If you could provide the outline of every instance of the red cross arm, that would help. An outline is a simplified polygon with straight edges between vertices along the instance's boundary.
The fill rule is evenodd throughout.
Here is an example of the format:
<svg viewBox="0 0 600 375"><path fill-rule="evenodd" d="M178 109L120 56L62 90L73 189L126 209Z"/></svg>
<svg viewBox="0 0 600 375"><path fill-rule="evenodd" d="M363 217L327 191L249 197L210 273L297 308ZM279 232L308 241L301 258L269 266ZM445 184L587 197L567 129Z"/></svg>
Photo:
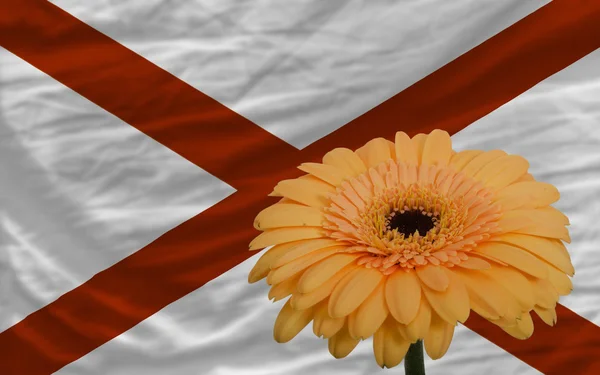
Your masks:
<svg viewBox="0 0 600 375"><path fill-rule="evenodd" d="M238 189L242 179L271 174L275 154L278 158L289 159L297 154L297 149L184 82L49 2L44 0L1 0L0 5L0 45L91 101L232 186ZM238 168L242 165L260 165L260 168Z"/></svg>

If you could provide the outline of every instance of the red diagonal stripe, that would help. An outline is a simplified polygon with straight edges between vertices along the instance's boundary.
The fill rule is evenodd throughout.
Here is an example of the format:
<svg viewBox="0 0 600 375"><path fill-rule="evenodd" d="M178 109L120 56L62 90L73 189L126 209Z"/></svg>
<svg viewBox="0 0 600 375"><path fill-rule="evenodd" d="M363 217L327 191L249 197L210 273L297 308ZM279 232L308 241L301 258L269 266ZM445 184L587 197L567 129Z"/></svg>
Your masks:
<svg viewBox="0 0 600 375"><path fill-rule="evenodd" d="M244 189L167 234L145 248L97 275L92 279L0 335L0 360L7 365L6 374L45 374L56 370L123 332L160 309L234 266L251 254L245 251L246 244L256 234L250 229L254 213L267 204L263 196L280 176L264 173L254 180L243 180ZM598 47L600 18L597 5L583 2L555 1L387 102L309 148L302 155L304 159L313 159L332 146L341 145L357 146L375 135L388 135L399 128L414 133L440 126L454 132L499 106L546 77L565 67ZM488 325L480 330L484 335L535 367L546 368L539 357L528 355L512 344L515 340L506 340ZM585 333L578 342L593 345L597 327L575 314L570 315L561 309L559 320L568 319L570 329L580 329ZM282 175L295 175L289 160L280 160L271 165ZM28 62L31 49L21 48L16 53ZM61 17L70 17L63 13L55 13L52 24L63 24ZM537 324L536 330L552 334L553 330ZM548 355L555 359L553 347L546 348ZM28 22L35 25L36 17L29 16ZM232 225L231 216L236 216L236 225ZM41 10L48 5L35 3ZM576 358L589 361L588 355ZM554 362L554 368L566 362ZM21 38L21 43L27 44L27 38ZM412 127L402 126L408 121ZM41 32L36 38L45 38ZM558 59L550 63L546 59Z"/></svg>
<svg viewBox="0 0 600 375"><path fill-rule="evenodd" d="M246 159L261 165L262 173L268 174L273 160L268 154L277 154L281 158L289 158L298 150L236 113L108 37L45 0L1 0L0 5L0 44L7 49L109 112L168 147L215 176L236 188L240 179L247 175L244 169L235 167L235 162ZM261 150L254 154L248 150Z"/></svg>
<svg viewBox="0 0 600 375"><path fill-rule="evenodd" d="M465 325L471 329L540 371L547 375L562 375L566 374L581 375L593 375L600 374L600 328L567 308L559 304L556 308L558 318L555 327L548 327L536 314L532 312L535 327L533 335L528 340L516 340L497 327L475 314L471 314Z"/></svg>

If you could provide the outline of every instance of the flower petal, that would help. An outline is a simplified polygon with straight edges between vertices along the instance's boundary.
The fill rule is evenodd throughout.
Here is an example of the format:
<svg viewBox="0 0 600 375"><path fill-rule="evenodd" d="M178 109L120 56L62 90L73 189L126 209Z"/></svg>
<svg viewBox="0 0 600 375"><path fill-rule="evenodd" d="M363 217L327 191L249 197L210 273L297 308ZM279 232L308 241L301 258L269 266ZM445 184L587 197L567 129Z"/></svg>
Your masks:
<svg viewBox="0 0 600 375"><path fill-rule="evenodd" d="M526 181L512 184L498 191L492 199L495 202L501 204L504 210L511 210L519 208L534 208L547 206L555 202L560 198L560 194L556 188L552 185L547 183L535 181Z"/></svg>
<svg viewBox="0 0 600 375"><path fill-rule="evenodd" d="M276 342L281 343L287 342L294 338L313 318L313 311L311 308L304 310L294 310L291 306L289 300L288 300L283 307L278 316L275 322L274 329L274 338Z"/></svg>
<svg viewBox="0 0 600 375"><path fill-rule="evenodd" d="M296 241L283 244L277 245L269 249L261 256L252 269L249 274L248 279L248 283L254 283L266 277L271 270L271 266L275 261L286 253L291 248L297 245L303 241Z"/></svg>
<svg viewBox="0 0 600 375"><path fill-rule="evenodd" d="M418 159L415 147L410 138L406 133L402 132L397 132L395 136L395 148L396 160L405 163L411 163L416 165L418 163Z"/></svg>
<svg viewBox="0 0 600 375"><path fill-rule="evenodd" d="M358 254L349 254L341 253L339 254L335 254L312 266L304 273L299 282L297 288L300 293L308 293L313 291L319 287L344 267L353 262L362 255Z"/></svg>
<svg viewBox="0 0 600 375"><path fill-rule="evenodd" d="M450 345L454 333L455 325L447 322L434 313L432 316L430 328L424 340L424 345L426 353L428 354L430 358L435 360L441 358L447 351Z"/></svg>
<svg viewBox="0 0 600 375"><path fill-rule="evenodd" d="M460 270L458 273L465 284L472 302L472 307L478 307L481 311L474 309L477 313L487 318L496 317L505 317L510 320L514 320L521 312L521 306L513 295L499 283L492 278L488 276L489 270L485 271L474 271Z"/></svg>
<svg viewBox="0 0 600 375"><path fill-rule="evenodd" d="M533 320L528 312L523 312L520 317L517 321L516 325L510 326L501 327L503 330L512 336L520 340L524 340L529 338L533 334L534 328Z"/></svg>
<svg viewBox="0 0 600 375"><path fill-rule="evenodd" d="M543 279L531 278L535 302L535 304L541 307L546 308L554 308L559 298L559 294L556 290L548 280Z"/></svg>
<svg viewBox="0 0 600 375"><path fill-rule="evenodd" d="M496 282L501 285L514 296L520 305L522 310L530 311L535 303L535 298L531 282L519 271L511 267L493 265L490 269L485 272L486 275L490 277Z"/></svg>
<svg viewBox="0 0 600 375"><path fill-rule="evenodd" d="M455 169L455 170L460 171L472 160L476 157L485 151L479 150L465 150L460 152L459 152L452 156L450 160L449 165Z"/></svg>
<svg viewBox="0 0 600 375"><path fill-rule="evenodd" d="M366 171L366 166L359 156L351 150L346 148L336 148L323 156L323 164L334 166L343 171L348 176L353 177Z"/></svg>
<svg viewBox="0 0 600 375"><path fill-rule="evenodd" d="M416 272L419 278L425 285L434 290L442 292L448 288L449 283L449 279L447 275L442 266L428 265L430 266L418 267L416 268Z"/></svg>
<svg viewBox="0 0 600 375"><path fill-rule="evenodd" d="M294 309L304 309L314 305L328 297L329 297L336 286L346 275L357 267L355 264L350 264L335 274L318 288L308 293L303 294L295 291L290 300Z"/></svg>
<svg viewBox="0 0 600 375"><path fill-rule="evenodd" d="M501 157L507 155L504 151L498 150L493 150L484 152L476 156L470 161L468 162L462 170L463 173L469 177L473 178L476 173L484 167L484 166Z"/></svg>
<svg viewBox="0 0 600 375"><path fill-rule="evenodd" d="M517 247L511 245L500 243L485 243L475 248L474 253L477 254L483 254L487 256L501 261L532 276L542 278L546 278L548 272L544 262L527 252Z"/></svg>
<svg viewBox="0 0 600 375"><path fill-rule="evenodd" d="M571 293L573 289L573 285L571 280L563 271L559 270L552 266L548 264L548 280L553 286L556 290L560 296L565 296Z"/></svg>
<svg viewBox="0 0 600 375"><path fill-rule="evenodd" d="M321 208L329 204L327 193L335 193L335 187L313 176L307 175L303 178L300 178L280 181L274 188L274 192L282 196L306 205L317 208Z"/></svg>
<svg viewBox="0 0 600 375"><path fill-rule="evenodd" d="M448 164L451 156L452 146L450 135L444 130L434 129L427 137L424 145L422 159L422 164L429 164L443 166Z"/></svg>
<svg viewBox="0 0 600 375"><path fill-rule="evenodd" d="M346 177L344 171L336 167L335 166L317 163L303 163L297 168L316 177L334 186L339 186Z"/></svg>
<svg viewBox="0 0 600 375"><path fill-rule="evenodd" d="M485 270L490 268L491 266L488 262L482 259L475 257L469 257L468 259L464 260L463 260L457 265L461 267L474 270Z"/></svg>
<svg viewBox="0 0 600 375"><path fill-rule="evenodd" d="M385 299L385 280L382 280L375 289L350 317L348 324L350 333L353 337L358 338L366 339L375 333L383 323L389 314L389 311Z"/></svg>
<svg viewBox="0 0 600 375"><path fill-rule="evenodd" d="M279 283L296 274L304 270L313 264L334 254L346 248L345 246L335 246L316 250L312 253L311 253L298 258L277 268L273 268L267 277L267 283L271 285Z"/></svg>
<svg viewBox="0 0 600 375"><path fill-rule="evenodd" d="M338 318L331 318L328 314L327 309L328 302L329 301L325 300L315 307L316 312L315 313L313 324L313 332L317 337L330 338L342 329L346 321L346 317Z"/></svg>
<svg viewBox="0 0 600 375"><path fill-rule="evenodd" d="M411 141L413 144L415 148L417 156L418 163L420 164L422 163L422 159L425 143L428 136L427 135L422 133L419 133L412 137Z"/></svg>
<svg viewBox="0 0 600 375"><path fill-rule="evenodd" d="M539 317L548 325L550 326L554 326L556 324L557 320L557 314L555 308L548 308L550 309L543 308L539 306L534 306L533 310L534 310Z"/></svg>
<svg viewBox="0 0 600 375"><path fill-rule="evenodd" d="M333 239L325 238L319 238L315 239L311 239L299 241L289 248L287 252L271 263L271 269L280 267L294 260L318 250L335 246L343 246L343 244Z"/></svg>
<svg viewBox="0 0 600 375"><path fill-rule="evenodd" d="M322 228L316 227L287 227L283 228L268 229L252 240L250 244L250 250L261 249L269 246L292 242L294 241L307 239L320 238L326 237L326 233Z"/></svg>
<svg viewBox="0 0 600 375"><path fill-rule="evenodd" d="M523 234L511 233L507 233L491 237L488 241L507 243L518 247L544 260L564 272L570 275L573 275L574 269L569 256L567 252L560 248L560 246L557 241L542 237Z"/></svg>
<svg viewBox="0 0 600 375"><path fill-rule="evenodd" d="M385 367L390 368L397 366L404 358L410 346L410 342L404 339L391 321L387 320L376 332L373 339L373 349L376 360L379 366L383 368Z"/></svg>
<svg viewBox="0 0 600 375"><path fill-rule="evenodd" d="M378 166L379 164L391 159L391 155L390 148L388 144L389 141L383 138L375 138L366 143L365 145L356 150L356 154L362 159L367 168L372 168Z"/></svg>
<svg viewBox="0 0 600 375"><path fill-rule="evenodd" d="M415 317L419 309L421 297L421 286L415 272L396 271L388 277L385 290L386 301L391 314L398 322L405 324L410 323Z"/></svg>
<svg viewBox="0 0 600 375"><path fill-rule="evenodd" d="M488 188L501 189L509 185L514 182L523 175L526 174L529 167L529 162L521 156L515 155L508 155L497 159L483 168L476 174L475 178L485 182L485 184ZM498 164L494 168L490 167L494 164Z"/></svg>
<svg viewBox="0 0 600 375"><path fill-rule="evenodd" d="M277 203L262 210L256 217L254 221L254 227L259 230L269 229L283 227L301 227L305 226L312 227L318 227L322 225L324 218L322 212L315 208L298 204L288 203L285 204Z"/></svg>
<svg viewBox="0 0 600 375"><path fill-rule="evenodd" d="M351 337L348 331L347 325L343 325L345 326L338 332L328 340L328 348L330 352L334 357L338 359L343 358L350 354L354 349L360 340Z"/></svg>
<svg viewBox="0 0 600 375"><path fill-rule="evenodd" d="M270 289L268 295L269 300L273 300L273 302L278 301L291 295L296 289L296 285L301 274L297 274L297 275L282 282L274 285Z"/></svg>
<svg viewBox="0 0 600 375"><path fill-rule="evenodd" d="M378 269L358 267L348 274L340 281L331 294L329 304L329 315L332 317L341 317L349 315L353 311L370 295L384 277Z"/></svg>
<svg viewBox="0 0 600 375"><path fill-rule="evenodd" d="M449 283L447 290L443 292L439 292L426 287L422 288L425 296L433 309L437 314L449 323L454 324L456 321L465 322L469 315L470 311L469 296L463 280L454 272L446 268L442 268L446 273L448 277Z"/></svg>
<svg viewBox="0 0 600 375"><path fill-rule="evenodd" d="M421 298L420 306L416 316L410 323L406 325L404 331L406 338L412 342L416 342L416 341L425 337L429 329L431 321L431 317L432 313L431 308L429 304L425 298Z"/></svg>

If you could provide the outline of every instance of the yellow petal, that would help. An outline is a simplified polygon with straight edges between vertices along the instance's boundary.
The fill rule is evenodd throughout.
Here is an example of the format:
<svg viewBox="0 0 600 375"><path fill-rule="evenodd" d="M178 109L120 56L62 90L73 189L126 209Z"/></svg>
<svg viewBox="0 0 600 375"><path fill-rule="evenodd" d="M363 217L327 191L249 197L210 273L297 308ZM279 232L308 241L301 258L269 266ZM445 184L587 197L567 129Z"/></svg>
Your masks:
<svg viewBox="0 0 600 375"><path fill-rule="evenodd" d="M308 293L318 288L340 270L357 259L361 255L340 253L341 254L336 254L310 267L302 276L298 284L298 291L301 293Z"/></svg>
<svg viewBox="0 0 600 375"><path fill-rule="evenodd" d="M421 298L420 306L418 312L416 316L410 323L406 325L404 331L406 338L412 342L416 342L416 341L425 337L429 329L431 321L431 308L429 304L425 298Z"/></svg>
<svg viewBox="0 0 600 375"><path fill-rule="evenodd" d="M268 294L268 298L274 301L278 301L290 295L295 292L297 283L300 276L300 273L294 277L288 279L278 284L273 285L270 290Z"/></svg>
<svg viewBox="0 0 600 375"><path fill-rule="evenodd" d="M368 142L363 146L356 150L356 154L362 159L367 168L375 167L384 162L391 159L391 155L387 140L383 138L375 138Z"/></svg>
<svg viewBox="0 0 600 375"><path fill-rule="evenodd" d="M535 300L535 304L541 307L546 308L554 308L559 298L559 294L556 290L548 280L542 279L531 278L530 280L532 285Z"/></svg>
<svg viewBox="0 0 600 375"><path fill-rule="evenodd" d="M274 188L274 192L279 195L309 206L310 207L321 208L330 204L326 194L335 192L335 187L328 183L311 175L306 175L305 178L292 179L280 181Z"/></svg>
<svg viewBox="0 0 600 375"><path fill-rule="evenodd" d="M472 178L474 177L474 175L486 165L499 158L503 156L507 155L504 151L498 150L494 150L485 152L475 156L472 160L468 162L462 170L463 173Z"/></svg>
<svg viewBox="0 0 600 375"><path fill-rule="evenodd" d="M313 318L313 309L308 309L299 311L292 308L288 300L280 312L275 322L274 329L274 339L279 343L284 343L289 341L295 337Z"/></svg>
<svg viewBox="0 0 600 375"><path fill-rule="evenodd" d="M482 259L475 257L470 257L466 260L462 260L458 265L459 267L475 270L485 270L491 268L490 264L486 261Z"/></svg>
<svg viewBox="0 0 600 375"><path fill-rule="evenodd" d="M321 228L317 227L287 227L283 228L268 229L251 241L250 246L250 250L260 249L269 246L296 241L299 240L325 237L326 235L325 231Z"/></svg>
<svg viewBox="0 0 600 375"><path fill-rule="evenodd" d="M518 179L515 183L531 181L535 181L535 179L529 172Z"/></svg>
<svg viewBox="0 0 600 375"><path fill-rule="evenodd" d="M564 272L570 275L573 275L574 269L568 254L556 241L548 238L523 234L511 233L508 233L496 236L489 239L489 241L507 243L518 247L544 260Z"/></svg>
<svg viewBox="0 0 600 375"><path fill-rule="evenodd" d="M485 243L475 248L474 253L481 254L497 259L515 268L535 277L546 278L548 272L544 262L527 252L517 247L502 243Z"/></svg>
<svg viewBox="0 0 600 375"><path fill-rule="evenodd" d="M386 143L388 144L388 147L390 151L390 156L391 160L396 160L395 145L395 143L391 141L386 139Z"/></svg>
<svg viewBox="0 0 600 375"><path fill-rule="evenodd" d="M551 207L543 207L545 208L527 209L521 209L513 210L512 212L529 218L533 225L546 225L560 227L567 225L569 225L569 220L564 214L557 210Z"/></svg>
<svg viewBox="0 0 600 375"><path fill-rule="evenodd" d="M343 325L345 326L338 332L328 340L328 348L330 352L334 357L338 359L343 358L350 354L356 346L360 340L351 337L348 331L347 325Z"/></svg>
<svg viewBox="0 0 600 375"><path fill-rule="evenodd" d="M424 340L424 344L425 350L429 357L435 360L441 358L447 351L451 343L454 331L455 325L447 323L447 322L434 313L432 315L430 328Z"/></svg>
<svg viewBox="0 0 600 375"><path fill-rule="evenodd" d="M409 342L403 338L392 322L387 321L376 332L373 339L373 349L378 365L383 368L385 367L390 368L397 366L404 358L410 346L410 342Z"/></svg>
<svg viewBox="0 0 600 375"><path fill-rule="evenodd" d="M392 316L400 323L407 324L413 320L417 314L420 305L421 295L421 288L420 283L415 272L397 271L388 277L385 290L386 302Z"/></svg>
<svg viewBox="0 0 600 375"><path fill-rule="evenodd" d="M457 153L451 157L449 165L455 169L455 170L460 171L473 159L484 152L481 150L466 150Z"/></svg>
<svg viewBox="0 0 600 375"><path fill-rule="evenodd" d="M437 129L431 132L425 141L422 158L422 164L429 164L443 166L448 165L451 156L452 146L450 135L445 131Z"/></svg>
<svg viewBox="0 0 600 375"><path fill-rule="evenodd" d="M336 246L317 250L312 253L306 255L296 259L277 268L272 269L267 278L267 283L271 285L279 283L291 277L304 270L313 264L338 252L346 248L343 246Z"/></svg>
<svg viewBox="0 0 600 375"><path fill-rule="evenodd" d="M560 239L570 244L571 240L568 230L564 225L546 222L544 223L536 223L533 225L527 226L514 230L515 233L520 233L532 235L537 236L553 238Z"/></svg>
<svg viewBox="0 0 600 375"><path fill-rule="evenodd" d="M447 290L443 292L439 292L425 287L422 288L425 296L433 309L437 314L449 323L454 324L456 321L465 322L469 315L470 311L469 296L465 285L460 277L453 271L443 268L447 275L449 280L449 284Z"/></svg>
<svg viewBox="0 0 600 375"><path fill-rule="evenodd" d="M509 319L514 319L521 314L521 306L515 297L510 291L506 289L494 279L488 276L490 270L484 271L475 271L459 270L458 273L466 286L470 298L475 311L479 314L487 318L506 317ZM481 313L477 310L481 309Z"/></svg>
<svg viewBox="0 0 600 375"><path fill-rule="evenodd" d="M374 334L377 329L383 324L389 313L385 299L385 280L382 280L372 293L369 296L358 308L355 313L351 314L352 319L349 319L349 331L353 337L365 339Z"/></svg>
<svg viewBox="0 0 600 375"><path fill-rule="evenodd" d="M415 146L407 134L403 132L397 132L395 136L395 149L396 159L401 162L408 163L417 164L418 160Z"/></svg>
<svg viewBox="0 0 600 375"><path fill-rule="evenodd" d="M522 157L517 155L507 155L497 159L485 166L478 172L476 174L475 178L485 182L486 187L497 189L501 189L509 185L526 173L529 167L528 161Z"/></svg>
<svg viewBox="0 0 600 375"><path fill-rule="evenodd" d="M563 271L559 270L552 266L548 264L548 280L553 286L556 290L560 296L565 296L571 293L573 289L573 285L571 280Z"/></svg>
<svg viewBox="0 0 600 375"><path fill-rule="evenodd" d="M514 210L512 211L508 211L503 213L501 218L497 222L499 229L499 233L506 233L511 232L525 228L532 225L533 223L528 217L521 215L518 211Z"/></svg>
<svg viewBox="0 0 600 375"><path fill-rule="evenodd" d="M340 281L331 294L329 304L329 315L332 317L342 317L349 314L357 308L374 290L383 278L382 274L378 269L358 267L349 273Z"/></svg>
<svg viewBox="0 0 600 375"><path fill-rule="evenodd" d="M557 320L557 316L555 308L548 308L550 309L543 308L539 306L535 306L533 309L536 313L546 324L550 326L554 326L556 324Z"/></svg>
<svg viewBox="0 0 600 375"><path fill-rule="evenodd" d="M351 271L358 267L354 264L350 264L335 274L318 288L308 293L303 294L295 291L290 300L293 308L298 309L304 309L314 305L330 296L336 285Z"/></svg>
<svg viewBox="0 0 600 375"><path fill-rule="evenodd" d="M334 186L339 186L346 177L344 171L332 165L329 165L317 163L303 163L297 168L316 177Z"/></svg>
<svg viewBox="0 0 600 375"><path fill-rule="evenodd" d="M512 336L520 340L524 340L530 337L533 333L534 329L534 325L531 317L528 312L523 312L520 317L520 319L517 319L517 323L515 326L505 327L501 327L503 330Z"/></svg>
<svg viewBox="0 0 600 375"><path fill-rule="evenodd" d="M289 203L285 204L277 203L262 210L257 216L254 221L254 227L259 230L269 229L283 227L301 227L305 226L312 227L318 227L322 225L324 218L322 212L315 208L302 205Z"/></svg>
<svg viewBox="0 0 600 375"><path fill-rule="evenodd" d="M511 267L494 266L485 272L486 275L490 277L496 282L501 285L514 296L521 307L522 310L530 311L535 303L533 288L530 281L519 271Z"/></svg>
<svg viewBox="0 0 600 375"><path fill-rule="evenodd" d="M254 283L262 279L267 276L271 269L271 265L280 257L284 255L289 249L297 245L300 241L296 242L293 242L277 245L265 251L263 255L259 259L250 272L248 278L249 283Z"/></svg>
<svg viewBox="0 0 600 375"><path fill-rule="evenodd" d="M301 257L308 254L318 250L335 246L344 246L339 242L333 239L325 238L320 238L316 239L312 239L304 240L296 242L293 246L289 247L285 254L281 256L276 260L272 262L271 268L277 268L283 266L283 265Z"/></svg>
<svg viewBox="0 0 600 375"><path fill-rule="evenodd" d="M417 267L416 272L419 278L425 285L434 290L442 292L446 290L449 284L449 280L447 275L442 266L429 265L422 267Z"/></svg>
<svg viewBox="0 0 600 375"><path fill-rule="evenodd" d="M313 323L313 333L318 337L329 338L333 336L342 329L346 321L346 317L338 318L331 318L328 314L327 309L328 302L329 301L325 300L315 307L316 310Z"/></svg>
<svg viewBox="0 0 600 375"><path fill-rule="evenodd" d="M560 198L560 194L556 188L552 185L547 183L534 181L525 181L512 184L498 191L492 199L492 200L501 204L504 210L511 210L519 208L534 208L547 206L555 202Z"/></svg>
<svg viewBox="0 0 600 375"><path fill-rule="evenodd" d="M351 176L353 177L366 171L366 166L359 156L351 150L346 148L336 148L323 156L323 164L331 165L336 167L343 171L347 176Z"/></svg>
<svg viewBox="0 0 600 375"><path fill-rule="evenodd" d="M428 136L425 134L421 133L414 135L411 140L415 148L417 156L418 163L420 164L422 163L422 159L425 143Z"/></svg>

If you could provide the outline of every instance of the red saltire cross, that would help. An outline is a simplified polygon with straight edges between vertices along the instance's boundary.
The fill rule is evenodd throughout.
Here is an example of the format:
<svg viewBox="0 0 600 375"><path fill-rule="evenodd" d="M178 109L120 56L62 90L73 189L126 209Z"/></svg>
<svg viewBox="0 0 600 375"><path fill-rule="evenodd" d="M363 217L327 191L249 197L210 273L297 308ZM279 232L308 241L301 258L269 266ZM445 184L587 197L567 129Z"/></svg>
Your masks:
<svg viewBox="0 0 600 375"><path fill-rule="evenodd" d="M267 195L279 180L298 176L302 173L294 168L302 162L319 160L323 154L334 147L356 148L378 135L390 139L400 129L411 135L440 128L453 134L499 107L538 83L600 47L600 0L555 0L383 103L302 150L298 150L45 0L0 0L0 45L47 74L235 188L236 192L117 263L0 334L0 372L4 375L40 375L51 374L126 331L160 310L255 254L248 251L248 244L257 234L252 225L255 214L273 202ZM558 324L549 328L535 316L535 333L529 340L516 340L474 313L465 325L545 374L600 374L600 328L563 306L557 305Z"/></svg>

